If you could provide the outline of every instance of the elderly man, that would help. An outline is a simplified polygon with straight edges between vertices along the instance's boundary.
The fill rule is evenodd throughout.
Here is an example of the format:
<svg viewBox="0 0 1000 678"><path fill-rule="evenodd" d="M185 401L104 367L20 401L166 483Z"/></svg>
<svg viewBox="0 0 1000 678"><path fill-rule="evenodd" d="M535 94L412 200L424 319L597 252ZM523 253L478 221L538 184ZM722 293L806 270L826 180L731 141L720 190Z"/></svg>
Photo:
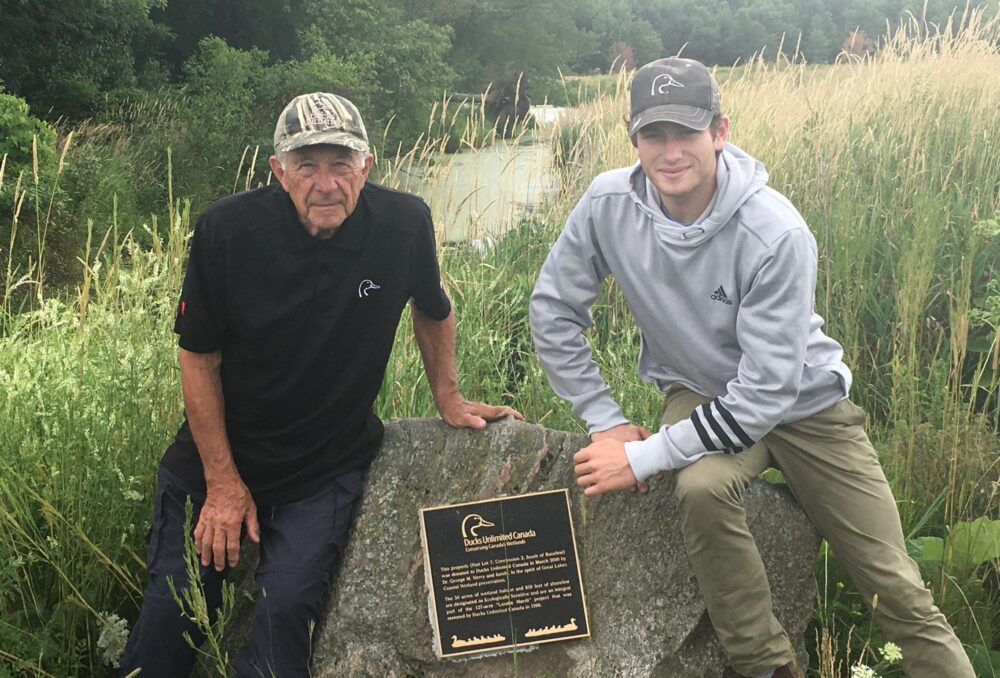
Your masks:
<svg viewBox="0 0 1000 678"><path fill-rule="evenodd" d="M430 211L420 198L367 182L372 160L363 120L353 103L335 94L314 93L294 98L278 117L270 166L279 183L219 200L202 213L195 229L174 331L179 335L181 379L187 418L160 463L148 556L149 584L122 662L123 675L141 667L141 676L188 676L196 653L182 636L198 633L182 616L166 580L172 577L179 589L188 585L183 561L185 500L191 498L196 524L193 535L210 609L219 607L222 580L238 560L242 531L261 546L256 576L260 590L252 639L233 662L237 676L307 676L312 627L318 618L331 567L345 546L354 505L362 491L362 474L378 449L384 427L373 411L403 307L409 300L414 330L436 406L450 426L483 428L488 420L521 415L510 408L466 401L459 391L454 357L455 319L440 280Z"/></svg>
<svg viewBox="0 0 1000 678"><path fill-rule="evenodd" d="M746 485L769 466L778 466L803 509L829 543L867 601L879 600L873 614L887 638L902 646L904 668L910 676L965 678L974 675L969 660L943 615L938 611L905 549L898 512L877 457L864 431L865 414L847 398L852 378L839 344L821 331L823 320L813 310L817 265L817 245L802 218L786 198L767 186L765 167L728 141L729 124L715 79L701 63L673 57L642 66L632 79L629 132L639 162L598 176L577 205L542 268L531 301L531 326L538 353L552 386L587 423L593 442L575 455L577 479L587 495L626 489L647 490L646 481L660 472L673 471L686 548L710 618L736 672L748 676L799 676L789 638L773 614L769 584L741 502ZM615 278L643 337L638 373L664 392L662 427L654 435L627 420L600 375L583 332L591 322L590 309L606 276Z"/></svg>

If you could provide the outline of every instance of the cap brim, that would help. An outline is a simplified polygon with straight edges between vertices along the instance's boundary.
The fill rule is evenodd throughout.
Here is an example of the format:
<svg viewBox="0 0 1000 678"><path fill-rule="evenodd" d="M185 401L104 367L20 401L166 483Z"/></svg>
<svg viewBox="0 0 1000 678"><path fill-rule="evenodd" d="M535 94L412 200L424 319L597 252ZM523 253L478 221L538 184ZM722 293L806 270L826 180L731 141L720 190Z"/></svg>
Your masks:
<svg viewBox="0 0 1000 678"><path fill-rule="evenodd" d="M279 153L287 152L301 147L324 144L343 146L364 153L368 153L370 149L368 143L353 134L341 131L306 131L288 137L275 147L275 151Z"/></svg>
<svg viewBox="0 0 1000 678"><path fill-rule="evenodd" d="M630 136L646 125L657 122L668 122L677 124L697 130L704 130L709 126L715 114L710 110L694 106L678 104L668 104L650 108L633 117L629 125L629 132Z"/></svg>

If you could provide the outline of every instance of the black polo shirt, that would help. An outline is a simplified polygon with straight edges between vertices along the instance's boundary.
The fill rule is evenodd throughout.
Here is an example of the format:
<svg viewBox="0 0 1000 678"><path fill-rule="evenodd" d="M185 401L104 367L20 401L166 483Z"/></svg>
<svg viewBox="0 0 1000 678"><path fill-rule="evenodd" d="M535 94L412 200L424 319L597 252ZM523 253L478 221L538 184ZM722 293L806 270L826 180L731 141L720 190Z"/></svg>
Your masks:
<svg viewBox="0 0 1000 678"><path fill-rule="evenodd" d="M381 385L403 306L412 298L419 309L438 321L448 316L451 306L441 286L430 209L418 197L366 182L353 213L330 239L312 238L299 221L292 201L278 184L220 199L200 216L192 238L189 261L174 328L182 348L199 353L222 351L221 373L227 432L238 471L259 505L282 504L308 496L332 476L368 465L380 443L384 428L371 409ZM190 483L204 489L203 469L186 420L163 457L163 464Z"/></svg>

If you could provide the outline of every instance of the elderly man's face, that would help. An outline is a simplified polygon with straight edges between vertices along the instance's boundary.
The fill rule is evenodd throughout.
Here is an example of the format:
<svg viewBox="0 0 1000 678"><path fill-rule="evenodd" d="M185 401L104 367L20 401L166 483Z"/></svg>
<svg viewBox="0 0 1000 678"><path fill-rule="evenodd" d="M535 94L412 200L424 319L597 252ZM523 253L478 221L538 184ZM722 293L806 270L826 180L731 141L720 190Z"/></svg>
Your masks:
<svg viewBox="0 0 1000 678"><path fill-rule="evenodd" d="M294 203L299 219L310 235L322 239L331 237L355 209L360 192L367 178L372 160L370 155L362 163L360 154L344 147L323 144L304 147L287 152L283 169L275 156L271 156L270 164L274 174Z"/></svg>

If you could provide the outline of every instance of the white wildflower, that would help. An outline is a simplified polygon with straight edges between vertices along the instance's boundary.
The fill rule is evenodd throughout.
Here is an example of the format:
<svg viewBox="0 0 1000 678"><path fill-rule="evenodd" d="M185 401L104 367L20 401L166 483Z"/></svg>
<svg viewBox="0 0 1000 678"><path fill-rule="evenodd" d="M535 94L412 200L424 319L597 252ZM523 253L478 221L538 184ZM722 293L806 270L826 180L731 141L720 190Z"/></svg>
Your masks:
<svg viewBox="0 0 1000 678"><path fill-rule="evenodd" d="M879 678L879 675L871 668L865 665L859 664L851 667L851 678Z"/></svg>
<svg viewBox="0 0 1000 678"><path fill-rule="evenodd" d="M102 626L97 642L97 646L101 651L101 658L104 663L114 668L120 668L120 659L124 652L128 634L127 622L114 613L105 613L100 615Z"/></svg>
<svg viewBox="0 0 1000 678"><path fill-rule="evenodd" d="M123 494L123 495L127 500L135 502L140 502L144 499L144 495L136 490L130 489L126 489Z"/></svg>
<svg viewBox="0 0 1000 678"><path fill-rule="evenodd" d="M902 658L902 651L900 647L894 643L890 642L886 642L881 649L881 654L886 661L892 663L899 662Z"/></svg>
<svg viewBox="0 0 1000 678"><path fill-rule="evenodd" d="M57 539L51 535L47 535L46 540L49 545L50 549L58 549L60 545Z"/></svg>

